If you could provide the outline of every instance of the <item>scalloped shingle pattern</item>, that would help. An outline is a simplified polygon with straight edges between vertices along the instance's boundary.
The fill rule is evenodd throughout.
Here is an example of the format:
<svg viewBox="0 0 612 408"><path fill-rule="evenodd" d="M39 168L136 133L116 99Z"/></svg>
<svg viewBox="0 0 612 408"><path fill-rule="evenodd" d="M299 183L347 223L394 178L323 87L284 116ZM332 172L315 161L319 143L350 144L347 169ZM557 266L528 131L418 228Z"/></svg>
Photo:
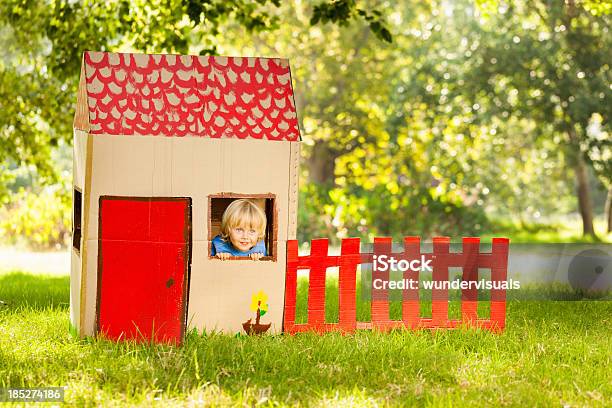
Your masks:
<svg viewBox="0 0 612 408"><path fill-rule="evenodd" d="M222 137L296 141L300 139L288 61L281 59L234 57L127 54L97 52L85 52L85 70L90 129L92 134L130 135Z"/></svg>

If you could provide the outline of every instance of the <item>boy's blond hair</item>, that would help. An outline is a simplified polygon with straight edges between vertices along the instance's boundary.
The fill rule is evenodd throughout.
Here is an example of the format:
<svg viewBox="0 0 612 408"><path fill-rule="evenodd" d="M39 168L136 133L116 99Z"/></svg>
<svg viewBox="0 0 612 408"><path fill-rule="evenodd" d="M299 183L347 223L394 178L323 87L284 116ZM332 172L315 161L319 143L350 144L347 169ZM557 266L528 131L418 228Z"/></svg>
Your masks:
<svg viewBox="0 0 612 408"><path fill-rule="evenodd" d="M223 213L221 225L221 235L224 240L228 240L230 229L240 227L252 228L258 232L257 242L265 237L266 222L267 222L265 214L258 206L251 201L246 199L239 199L232 202Z"/></svg>

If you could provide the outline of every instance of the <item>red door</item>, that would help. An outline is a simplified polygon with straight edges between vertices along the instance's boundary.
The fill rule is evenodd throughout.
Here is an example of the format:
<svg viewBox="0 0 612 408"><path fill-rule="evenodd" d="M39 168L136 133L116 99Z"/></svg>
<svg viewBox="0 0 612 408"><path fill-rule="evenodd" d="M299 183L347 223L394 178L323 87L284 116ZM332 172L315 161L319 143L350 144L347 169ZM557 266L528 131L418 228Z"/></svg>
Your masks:
<svg viewBox="0 0 612 408"><path fill-rule="evenodd" d="M98 272L98 291L97 326L100 333L111 339L131 339L160 342L181 343L185 330L190 263L191 241L191 198L145 198L104 196L100 198Z"/></svg>

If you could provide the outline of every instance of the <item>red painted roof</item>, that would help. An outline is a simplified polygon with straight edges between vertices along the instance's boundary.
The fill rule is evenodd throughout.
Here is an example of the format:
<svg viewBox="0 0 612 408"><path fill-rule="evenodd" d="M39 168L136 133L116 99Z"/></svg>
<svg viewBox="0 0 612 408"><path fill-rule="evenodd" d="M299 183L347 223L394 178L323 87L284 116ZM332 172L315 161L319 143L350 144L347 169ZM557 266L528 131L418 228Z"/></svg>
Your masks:
<svg viewBox="0 0 612 408"><path fill-rule="evenodd" d="M90 134L132 135L193 136L218 138L222 137L296 141L300 139L288 61L281 59L235 57L126 54L96 52L86 52L84 57Z"/></svg>

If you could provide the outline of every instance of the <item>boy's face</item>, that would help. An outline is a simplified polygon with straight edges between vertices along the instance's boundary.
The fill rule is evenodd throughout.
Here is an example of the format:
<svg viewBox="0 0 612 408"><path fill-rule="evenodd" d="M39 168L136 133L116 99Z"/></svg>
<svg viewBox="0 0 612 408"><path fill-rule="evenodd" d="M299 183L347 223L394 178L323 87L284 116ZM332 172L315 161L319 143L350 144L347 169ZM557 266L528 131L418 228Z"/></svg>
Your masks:
<svg viewBox="0 0 612 408"><path fill-rule="evenodd" d="M230 228L229 235L231 243L235 248L241 251L245 252L249 250L257 244L258 232L254 228L245 226L239 226L234 228Z"/></svg>

